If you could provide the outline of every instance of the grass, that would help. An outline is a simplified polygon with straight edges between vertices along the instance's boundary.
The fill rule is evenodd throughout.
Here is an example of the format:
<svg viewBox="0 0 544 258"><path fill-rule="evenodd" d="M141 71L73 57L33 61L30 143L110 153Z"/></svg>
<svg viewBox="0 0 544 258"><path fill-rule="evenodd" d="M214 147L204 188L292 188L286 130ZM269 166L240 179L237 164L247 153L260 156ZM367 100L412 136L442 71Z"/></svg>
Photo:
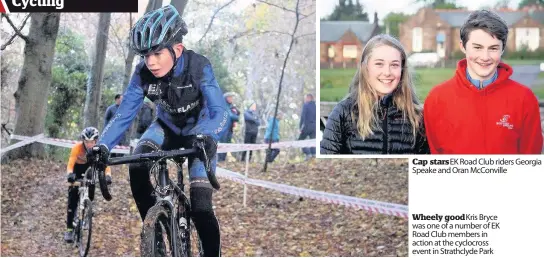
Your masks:
<svg viewBox="0 0 544 258"><path fill-rule="evenodd" d="M320 71L321 77L321 82L320 95L321 101L339 101L347 94L349 85L355 73L356 69L325 69ZM446 80L450 79L454 74L455 68L423 68L421 69L416 69L416 74L414 80L418 97L423 101L428 94L431 88Z"/></svg>
<svg viewBox="0 0 544 258"><path fill-rule="evenodd" d="M339 101L347 95L349 85L355 73L356 69L324 69L320 71L321 78L320 97L321 101L328 101L335 102ZM437 85L444 81L453 77L455 70L454 68L423 68L415 70L416 74L414 80L417 94L421 101L425 99L432 87ZM540 72L536 84L532 86L532 88L536 96L540 99L544 99L544 72ZM536 60L504 60L509 64L513 65L534 64L541 62Z"/></svg>
<svg viewBox="0 0 544 258"><path fill-rule="evenodd" d="M536 85L533 85L532 89L536 96L540 99L544 99L544 72L540 72L537 78Z"/></svg>

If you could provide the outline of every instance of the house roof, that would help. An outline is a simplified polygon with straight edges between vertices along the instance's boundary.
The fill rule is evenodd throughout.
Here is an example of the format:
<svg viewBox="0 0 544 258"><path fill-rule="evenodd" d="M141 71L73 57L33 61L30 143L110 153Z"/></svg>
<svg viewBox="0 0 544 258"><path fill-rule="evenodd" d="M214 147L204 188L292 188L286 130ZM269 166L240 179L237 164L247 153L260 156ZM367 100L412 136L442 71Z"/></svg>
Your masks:
<svg viewBox="0 0 544 258"><path fill-rule="evenodd" d="M376 25L373 23L361 21L320 21L320 42L336 42L344 35L346 31L351 30L357 37L360 41L365 42L369 40L373 32Z"/></svg>
<svg viewBox="0 0 544 258"><path fill-rule="evenodd" d="M532 18L543 24L544 24L544 11L524 12L520 11L510 12L504 12L498 11L499 16L504 19L508 26L511 26L528 14ZM449 24L453 27L461 27L472 11L435 11L441 19Z"/></svg>

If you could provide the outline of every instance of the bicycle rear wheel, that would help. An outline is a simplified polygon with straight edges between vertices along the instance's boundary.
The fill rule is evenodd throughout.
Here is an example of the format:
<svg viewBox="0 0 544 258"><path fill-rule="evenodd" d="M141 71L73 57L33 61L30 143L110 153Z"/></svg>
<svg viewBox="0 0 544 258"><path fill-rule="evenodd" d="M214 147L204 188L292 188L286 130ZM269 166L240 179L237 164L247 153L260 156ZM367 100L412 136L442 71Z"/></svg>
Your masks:
<svg viewBox="0 0 544 258"><path fill-rule="evenodd" d="M141 256L146 257L152 257L175 256L173 248L171 226L171 221L170 212L164 207L160 205L155 205L148 211L143 224L143 228L141 236Z"/></svg>
<svg viewBox="0 0 544 258"><path fill-rule="evenodd" d="M77 238L78 247L80 256L85 257L88 253L90 248L92 229L92 202L88 199L84 201L84 207L79 217L78 225L76 230L77 234L76 238Z"/></svg>

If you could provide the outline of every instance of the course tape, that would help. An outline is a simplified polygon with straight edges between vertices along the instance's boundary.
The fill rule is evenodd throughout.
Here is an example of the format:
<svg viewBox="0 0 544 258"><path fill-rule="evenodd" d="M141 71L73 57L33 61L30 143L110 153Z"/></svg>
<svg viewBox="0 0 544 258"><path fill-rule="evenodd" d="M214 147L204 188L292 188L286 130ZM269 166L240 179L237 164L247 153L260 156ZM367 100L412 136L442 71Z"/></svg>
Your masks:
<svg viewBox="0 0 544 258"><path fill-rule="evenodd" d="M71 148L79 141L68 140L64 139L50 138L42 138L35 141L45 144L47 144L62 147ZM130 154L130 147L124 146L115 146L111 152L114 153ZM11 137L12 139L21 140L26 140L30 138L30 137L25 136L13 135Z"/></svg>
<svg viewBox="0 0 544 258"><path fill-rule="evenodd" d="M26 139L20 142L18 142L9 146L5 148L2 148L0 152L1 154L2 155L7 152L13 149L21 147L25 145L30 144L44 137L43 133L32 137L26 137Z"/></svg>
<svg viewBox="0 0 544 258"><path fill-rule="evenodd" d="M354 197L312 190L250 178L238 173L218 167L216 170L218 176L240 183L262 187L293 195L318 200L324 202L365 210L372 213L378 213L406 218L408 218L408 206L377 201ZM78 141L50 138L40 138L44 136L42 135L31 137L13 135L12 138L24 141L10 146L6 149L2 149L2 153L17 147L16 144L25 145L36 141L46 144L70 148ZM267 144L219 144L223 146L223 150L231 152L238 151L257 150L269 148ZM273 144L274 148L299 147L308 147L315 146L315 140L304 140L306 141L284 142ZM117 146L111 151L115 153L130 153L126 146Z"/></svg>
<svg viewBox="0 0 544 258"><path fill-rule="evenodd" d="M282 184L261 180L249 178L241 174L221 168L216 169L217 176L225 178L239 183L253 185L278 191L284 193L302 197L309 198L329 203L346 206L352 208L361 209L373 213L378 213L395 216L406 218L408 218L408 206L399 204L388 203L349 196L318 191Z"/></svg>
<svg viewBox="0 0 544 258"><path fill-rule="evenodd" d="M268 149L268 144L235 144L219 143L217 152L219 153L247 151ZM296 148L311 147L315 147L316 145L315 139L308 139L310 140L294 141L280 142L272 144L272 148L286 148L291 147ZM79 141L63 139L55 138L44 138L36 141L43 143L57 146L70 148ZM130 146L118 146L113 147L112 153L119 153L126 154L130 153ZM26 136L12 135L12 138L18 140L26 140L30 138Z"/></svg>
<svg viewBox="0 0 544 258"><path fill-rule="evenodd" d="M268 149L268 144L239 144L219 143L217 153L235 152L261 150ZM287 148L291 147L293 148L316 147L316 139L307 139L309 140L293 141L288 141L282 142L272 143L272 148Z"/></svg>

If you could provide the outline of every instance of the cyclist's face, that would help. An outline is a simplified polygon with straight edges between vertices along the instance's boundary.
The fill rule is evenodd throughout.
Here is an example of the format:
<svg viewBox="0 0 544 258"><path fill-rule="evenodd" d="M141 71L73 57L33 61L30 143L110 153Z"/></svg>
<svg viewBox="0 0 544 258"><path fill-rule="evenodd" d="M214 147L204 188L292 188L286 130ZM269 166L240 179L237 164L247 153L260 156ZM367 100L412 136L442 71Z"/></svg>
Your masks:
<svg viewBox="0 0 544 258"><path fill-rule="evenodd" d="M155 77L160 78L165 76L172 68L174 64L174 60L170 52L166 47L161 50L144 56L145 63L147 67ZM177 59L181 54L183 48L182 44L174 44L173 48Z"/></svg>
<svg viewBox="0 0 544 258"><path fill-rule="evenodd" d="M96 144L96 140L91 140L89 141L85 140L82 142L84 142L86 149L90 149L94 147Z"/></svg>

